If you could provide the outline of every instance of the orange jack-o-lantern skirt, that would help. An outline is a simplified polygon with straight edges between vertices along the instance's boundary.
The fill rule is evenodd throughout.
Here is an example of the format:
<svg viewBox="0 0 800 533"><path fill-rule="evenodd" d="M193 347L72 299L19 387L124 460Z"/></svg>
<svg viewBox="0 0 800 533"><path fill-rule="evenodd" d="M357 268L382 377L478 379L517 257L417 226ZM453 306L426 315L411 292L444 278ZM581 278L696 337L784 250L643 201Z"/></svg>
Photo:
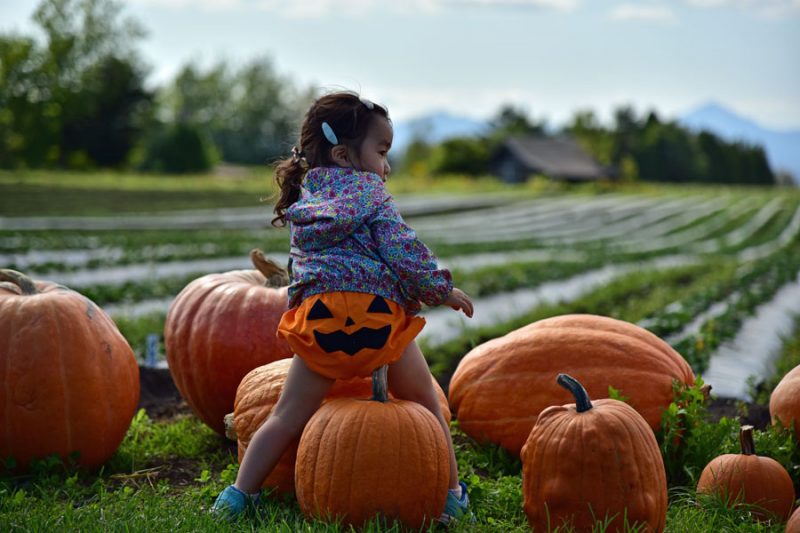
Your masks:
<svg viewBox="0 0 800 533"><path fill-rule="evenodd" d="M422 317L409 316L399 304L376 295L353 292L333 292L309 296L301 305L284 313L278 327L278 335L286 339L293 351L302 358L308 367L319 374L334 379L344 379L357 376L367 377L378 367L398 360L407 346L424 327L425 321Z"/></svg>

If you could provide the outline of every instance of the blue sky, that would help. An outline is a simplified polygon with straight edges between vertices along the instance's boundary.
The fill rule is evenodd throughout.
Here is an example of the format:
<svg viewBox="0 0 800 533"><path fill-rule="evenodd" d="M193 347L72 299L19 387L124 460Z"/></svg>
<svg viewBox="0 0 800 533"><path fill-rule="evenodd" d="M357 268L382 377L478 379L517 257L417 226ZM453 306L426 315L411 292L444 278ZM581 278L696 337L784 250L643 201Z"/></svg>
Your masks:
<svg viewBox="0 0 800 533"><path fill-rule="evenodd" d="M396 121L440 110L481 119L489 117L505 102L521 106L536 118L558 126L577 110L591 109L604 119L619 105L632 104L638 112L653 108L666 117L675 117L712 100L774 129L800 129L800 0L394 0L126 0L124 12L140 21L149 33L139 45L145 60L151 67L150 83L164 83L189 59L207 66L220 59L242 62L259 55L271 56L278 71L300 86L355 88L371 99L387 104ZM0 4L0 32L28 31L36 0L3 0Z"/></svg>

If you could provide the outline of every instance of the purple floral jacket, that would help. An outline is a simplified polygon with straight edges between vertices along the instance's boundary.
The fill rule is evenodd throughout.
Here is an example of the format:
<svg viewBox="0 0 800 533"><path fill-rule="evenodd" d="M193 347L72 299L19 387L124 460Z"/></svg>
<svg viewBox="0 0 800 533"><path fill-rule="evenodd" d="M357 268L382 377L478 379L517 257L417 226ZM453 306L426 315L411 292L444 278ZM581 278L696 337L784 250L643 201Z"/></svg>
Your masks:
<svg viewBox="0 0 800 533"><path fill-rule="evenodd" d="M289 288L290 307L295 307L304 299L314 294L337 291L349 291L375 294L397 302L413 315L421 309L420 302L433 306L442 304L452 289L452 279L449 270L439 269L434 255L403 220L392 198L378 175L344 168L312 168L305 176L299 200L287 209L286 216L291 232L291 260L293 281Z"/></svg>

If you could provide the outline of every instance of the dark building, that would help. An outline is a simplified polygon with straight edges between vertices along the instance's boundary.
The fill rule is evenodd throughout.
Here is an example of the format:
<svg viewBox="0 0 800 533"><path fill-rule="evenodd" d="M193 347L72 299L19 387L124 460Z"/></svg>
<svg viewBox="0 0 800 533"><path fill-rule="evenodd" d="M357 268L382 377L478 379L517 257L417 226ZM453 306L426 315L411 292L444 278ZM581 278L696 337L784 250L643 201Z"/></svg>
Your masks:
<svg viewBox="0 0 800 533"><path fill-rule="evenodd" d="M572 139L563 137L553 138L533 137L510 137L504 141L491 157L490 170L506 182L523 182L533 175L540 174L552 179L581 182L610 177L610 173Z"/></svg>

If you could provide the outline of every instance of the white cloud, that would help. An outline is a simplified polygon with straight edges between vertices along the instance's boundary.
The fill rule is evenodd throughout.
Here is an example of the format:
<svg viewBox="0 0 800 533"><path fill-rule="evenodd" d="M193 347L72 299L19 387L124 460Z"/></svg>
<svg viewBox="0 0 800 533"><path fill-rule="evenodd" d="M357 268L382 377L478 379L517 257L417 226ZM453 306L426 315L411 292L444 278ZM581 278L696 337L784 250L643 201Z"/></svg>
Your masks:
<svg viewBox="0 0 800 533"><path fill-rule="evenodd" d="M407 13L439 13L448 8L466 6L493 8L537 8L564 11L573 11L581 5L584 0L406 0L402 2L384 2L380 0L128 0L128 4L171 9L197 9L207 11L256 11L277 13L291 18L302 17L320 17L335 13L344 13L350 15L355 15L384 10Z"/></svg>
<svg viewBox="0 0 800 533"><path fill-rule="evenodd" d="M624 20L670 22L677 20L677 17L670 7L665 5L643 4L621 4L614 7L611 12L611 18L617 20Z"/></svg>
<svg viewBox="0 0 800 533"><path fill-rule="evenodd" d="M703 9L722 8L735 8L750 11L760 16L773 18L777 18L794 15L800 15L800 0L681 0L689 6Z"/></svg>
<svg viewBox="0 0 800 533"><path fill-rule="evenodd" d="M430 0L430 3L441 5L468 5L484 7L494 7L535 8L552 9L562 11L572 11L578 8L582 4L582 0Z"/></svg>

